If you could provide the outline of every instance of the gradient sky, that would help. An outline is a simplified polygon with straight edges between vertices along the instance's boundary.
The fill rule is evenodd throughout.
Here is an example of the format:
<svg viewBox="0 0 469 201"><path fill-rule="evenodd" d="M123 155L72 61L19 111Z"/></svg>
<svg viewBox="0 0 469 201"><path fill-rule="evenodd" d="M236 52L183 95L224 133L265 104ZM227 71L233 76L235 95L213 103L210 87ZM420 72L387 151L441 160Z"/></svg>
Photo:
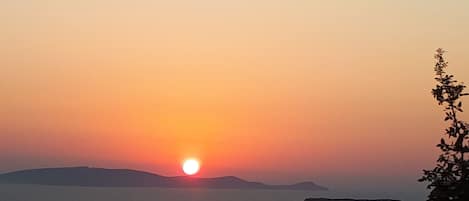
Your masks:
<svg viewBox="0 0 469 201"><path fill-rule="evenodd" d="M181 175L180 162L187 157L198 157L202 162L201 176L237 175L244 178L276 183L312 180L331 186L363 186L366 181L374 181L368 188L379 188L389 184L398 184L402 187L415 186L423 168L432 168L438 152L435 146L444 128L442 108L438 107L429 92L433 86L433 53L438 46L448 50L449 69L459 80L469 82L469 1L371 1L319 1L305 0L283 1L149 1L66 1L2 0L0 8L0 171L42 167L87 165L100 167L141 169L167 175Z"/></svg>

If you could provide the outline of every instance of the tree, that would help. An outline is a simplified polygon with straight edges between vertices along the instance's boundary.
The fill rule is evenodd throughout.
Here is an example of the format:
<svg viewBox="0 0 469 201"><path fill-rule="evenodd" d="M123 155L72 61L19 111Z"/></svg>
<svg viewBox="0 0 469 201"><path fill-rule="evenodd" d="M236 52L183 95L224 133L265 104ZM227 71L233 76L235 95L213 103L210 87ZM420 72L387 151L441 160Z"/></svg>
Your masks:
<svg viewBox="0 0 469 201"><path fill-rule="evenodd" d="M437 161L436 167L431 170L424 170L424 176L419 181L424 181L429 182L428 188L432 190L428 198L429 201L469 201L469 156L465 153L469 153L469 124L459 119L458 114L463 112L462 105L460 98L469 94L464 92L465 85L455 80L453 75L445 73L445 69L448 65L443 56L445 52L442 48L436 50L435 56L436 62L434 68L436 75L435 79L437 83L436 87L432 90L433 97L437 100L438 104L444 106L445 117L444 121L451 123L446 130L445 135L437 146L442 152Z"/></svg>

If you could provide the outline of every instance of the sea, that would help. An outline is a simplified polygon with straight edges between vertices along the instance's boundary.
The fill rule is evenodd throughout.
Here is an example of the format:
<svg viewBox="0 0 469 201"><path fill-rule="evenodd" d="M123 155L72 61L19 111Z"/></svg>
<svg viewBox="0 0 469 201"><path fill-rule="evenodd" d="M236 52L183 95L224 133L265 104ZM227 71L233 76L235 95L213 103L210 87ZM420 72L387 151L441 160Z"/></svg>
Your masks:
<svg viewBox="0 0 469 201"><path fill-rule="evenodd" d="M0 184L0 201L302 201L306 198L310 197L337 198L376 199L396 199L406 201L426 201L424 192L414 192L410 191L398 192L380 192L376 193L362 192L319 191L262 190L215 189L194 189L170 188L136 187L132 188L100 187L51 186L41 185L7 184Z"/></svg>

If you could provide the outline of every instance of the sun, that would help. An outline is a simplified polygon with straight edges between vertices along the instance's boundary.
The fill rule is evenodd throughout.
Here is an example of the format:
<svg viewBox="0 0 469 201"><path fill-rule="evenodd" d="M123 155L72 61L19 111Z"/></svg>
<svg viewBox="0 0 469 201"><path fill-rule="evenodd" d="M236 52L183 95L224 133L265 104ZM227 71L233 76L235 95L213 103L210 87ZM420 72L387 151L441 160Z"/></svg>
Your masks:
<svg viewBox="0 0 469 201"><path fill-rule="evenodd" d="M182 168L185 174L189 175L193 175L197 173L198 172L200 168L200 164L198 160L196 159L190 158L192 159L186 159L183 163Z"/></svg>

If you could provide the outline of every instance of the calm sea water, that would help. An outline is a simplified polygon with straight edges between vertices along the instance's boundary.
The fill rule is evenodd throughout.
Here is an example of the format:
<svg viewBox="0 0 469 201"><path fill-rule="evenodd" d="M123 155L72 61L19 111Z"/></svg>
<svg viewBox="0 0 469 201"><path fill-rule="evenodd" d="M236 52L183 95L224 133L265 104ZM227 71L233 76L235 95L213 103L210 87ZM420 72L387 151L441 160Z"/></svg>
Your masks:
<svg viewBox="0 0 469 201"><path fill-rule="evenodd" d="M400 199L406 201L421 201L425 200L425 196L421 193L406 192L384 193L365 193L343 192L336 192L332 191L326 192L296 191L249 190L221 189L222 190L212 189L177 189L155 188L121 188L69 187L53 186L31 185L10 185L0 184L0 200L3 201L303 201L306 197L351 198L365 198L369 199L376 198L387 198Z"/></svg>

